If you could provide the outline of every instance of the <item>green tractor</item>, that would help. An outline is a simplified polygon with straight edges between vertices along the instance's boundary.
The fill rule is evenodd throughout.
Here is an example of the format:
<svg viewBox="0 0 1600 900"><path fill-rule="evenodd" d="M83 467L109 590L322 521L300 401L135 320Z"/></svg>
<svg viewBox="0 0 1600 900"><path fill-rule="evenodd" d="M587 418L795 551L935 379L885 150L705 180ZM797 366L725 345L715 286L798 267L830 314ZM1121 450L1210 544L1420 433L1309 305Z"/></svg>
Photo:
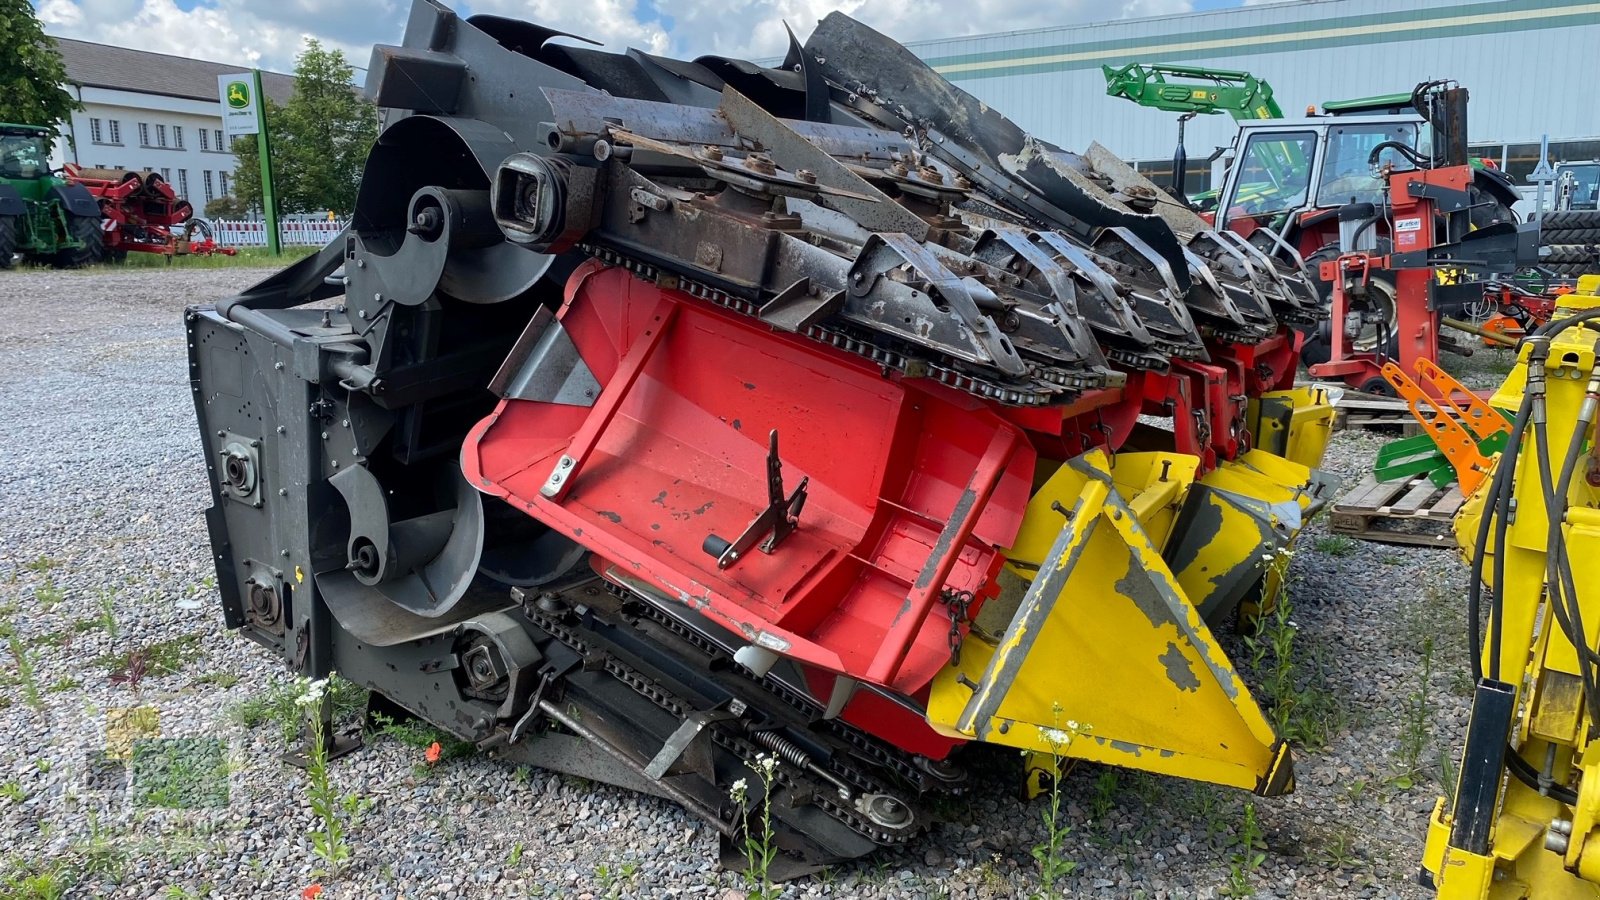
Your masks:
<svg viewBox="0 0 1600 900"><path fill-rule="evenodd" d="M65 181L51 172L48 165L49 129L43 127L0 123L0 268L10 267L15 254L60 267L76 267L100 261L104 255L100 210L97 201L85 187Z"/></svg>

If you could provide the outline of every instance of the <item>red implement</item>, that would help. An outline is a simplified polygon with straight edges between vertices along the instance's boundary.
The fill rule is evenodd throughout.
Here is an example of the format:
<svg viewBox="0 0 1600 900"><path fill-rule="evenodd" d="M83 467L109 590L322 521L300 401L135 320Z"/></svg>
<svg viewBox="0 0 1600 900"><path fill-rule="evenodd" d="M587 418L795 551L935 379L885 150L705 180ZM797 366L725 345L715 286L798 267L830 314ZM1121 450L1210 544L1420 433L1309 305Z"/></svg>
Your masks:
<svg viewBox="0 0 1600 900"><path fill-rule="evenodd" d="M1013 542L1029 498L1036 457L1022 430L982 401L926 380L891 378L867 361L722 310L591 261L571 276L559 321L601 388L591 406L508 398L472 431L463 450L463 468L472 483L564 531L634 579L708 616L752 644L810 666L914 696L951 657L952 620L938 600L970 590L975 614L1002 561L997 549ZM769 508L768 451L770 431L780 434L781 475L786 491L809 479L797 529L766 552L748 552L722 568L707 538L734 539Z"/></svg>

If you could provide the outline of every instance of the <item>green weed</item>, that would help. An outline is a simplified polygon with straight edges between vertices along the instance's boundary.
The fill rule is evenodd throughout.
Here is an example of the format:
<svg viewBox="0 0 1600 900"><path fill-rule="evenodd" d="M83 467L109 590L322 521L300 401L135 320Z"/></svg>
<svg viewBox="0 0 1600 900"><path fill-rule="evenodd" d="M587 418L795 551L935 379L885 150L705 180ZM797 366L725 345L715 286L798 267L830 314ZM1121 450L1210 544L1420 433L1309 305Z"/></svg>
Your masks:
<svg viewBox="0 0 1600 900"><path fill-rule="evenodd" d="M1339 534L1329 534L1317 538L1313 545L1315 550L1321 553L1337 557L1348 557L1354 555L1359 546L1358 542L1347 535Z"/></svg>
<svg viewBox="0 0 1600 900"><path fill-rule="evenodd" d="M1099 821L1105 818L1115 806L1115 797L1119 784L1118 774L1114 769L1106 768L1101 771L1094 781L1091 795L1089 799L1089 813L1091 821Z"/></svg>
<svg viewBox="0 0 1600 900"><path fill-rule="evenodd" d="M231 718L243 726L252 729L271 722L278 725L285 744L293 742L300 732L304 723L304 715L297 701L303 689L298 683L271 685L264 692L236 704L230 710ZM327 690L332 699L335 722L341 722L360 713L365 708L367 693L364 689L334 674L329 678Z"/></svg>
<svg viewBox="0 0 1600 900"><path fill-rule="evenodd" d="M1399 770L1389 782L1402 791L1412 789L1416 776L1421 770L1421 757L1432 737L1433 714L1429 688L1434 652L1433 638L1428 636L1423 639L1417 688L1406 697L1401 710L1402 718L1397 755Z"/></svg>
<svg viewBox="0 0 1600 900"><path fill-rule="evenodd" d="M383 713L374 713L371 717L372 727L371 734L392 739L408 747L419 750L425 750L435 743L440 744L440 761L467 757L476 753L476 746L470 742L460 740L420 719L410 718L398 721Z"/></svg>
<svg viewBox="0 0 1600 900"><path fill-rule="evenodd" d="M1242 898L1251 896L1256 892L1250 878L1266 861L1264 834L1257 819L1254 803L1246 802L1244 809L1244 815L1239 831L1236 850L1230 859L1229 877L1221 892L1224 897Z"/></svg>
<svg viewBox="0 0 1600 900"><path fill-rule="evenodd" d="M99 658L96 663L105 668L114 683L126 683L136 688L143 678L175 674L191 661L200 653L201 635L192 633L117 653L109 654Z"/></svg>
<svg viewBox="0 0 1600 900"><path fill-rule="evenodd" d="M17 681L22 690L25 701L36 710L42 710L43 706L32 660L17 635L13 632L7 635L8 646L17 670Z"/></svg>
<svg viewBox="0 0 1600 900"><path fill-rule="evenodd" d="M1285 587L1268 613L1257 618L1255 632L1244 637L1252 668L1261 682L1260 687L1268 713L1278 733L1312 751L1323 749L1348 721L1348 713L1327 686L1326 674L1319 660L1303 658L1313 655L1299 652L1296 646L1298 629L1291 618L1293 607ZM1280 553L1274 561L1288 557Z"/></svg>

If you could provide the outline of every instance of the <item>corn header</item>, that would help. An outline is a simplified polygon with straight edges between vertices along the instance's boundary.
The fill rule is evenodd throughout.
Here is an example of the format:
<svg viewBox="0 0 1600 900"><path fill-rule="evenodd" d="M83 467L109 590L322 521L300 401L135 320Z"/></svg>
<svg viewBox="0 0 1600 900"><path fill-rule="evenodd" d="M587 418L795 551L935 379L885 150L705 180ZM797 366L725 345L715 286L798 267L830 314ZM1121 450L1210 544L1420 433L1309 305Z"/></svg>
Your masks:
<svg viewBox="0 0 1600 900"><path fill-rule="evenodd" d="M1456 787L1437 807L1428 834L1424 876L1444 899L1600 898L1600 746L1595 740L1600 719L1596 635L1600 622L1600 553L1600 460L1594 435L1600 391L1595 323L1600 321L1600 275L1580 278L1576 292L1560 297L1553 319L1522 340L1517 367L1489 402L1512 419L1506 443L1456 517L1455 531L1472 569L1468 607L1476 689Z"/></svg>
<svg viewBox="0 0 1600 900"><path fill-rule="evenodd" d="M489 15L463 20L430 0L418 0L403 45L375 48L367 87L385 114L347 234L244 294L187 311L192 380L214 499L208 518L226 622L309 676L336 670L394 704L494 753L671 798L734 836L743 824L727 790L764 753L780 761L769 798L790 872L911 840L934 820L929 798L959 787L970 743L1030 751L1042 780L1059 754L1278 794L1293 787L1291 756L1215 637L1274 596L1267 558L1285 548L1330 489L1317 470L1332 418L1326 399L1294 384L1294 326L1315 326L1324 312L1298 270L1206 225L1097 144L1079 155L1038 139L937 76L901 46L841 14L829 15L778 69L715 56L688 61L560 43L558 31Z"/></svg>

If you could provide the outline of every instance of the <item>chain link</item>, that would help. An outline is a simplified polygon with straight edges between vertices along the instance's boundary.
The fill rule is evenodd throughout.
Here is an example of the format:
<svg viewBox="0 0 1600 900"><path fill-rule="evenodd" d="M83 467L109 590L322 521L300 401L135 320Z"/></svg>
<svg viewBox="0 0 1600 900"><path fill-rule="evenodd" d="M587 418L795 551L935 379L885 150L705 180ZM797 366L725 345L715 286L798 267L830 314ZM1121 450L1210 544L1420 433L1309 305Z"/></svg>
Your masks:
<svg viewBox="0 0 1600 900"><path fill-rule="evenodd" d="M946 587L941 593L939 601L947 607L950 622L948 636L951 666L959 665L961 644L964 636L962 629L963 625L971 627L970 608L975 598L973 592L967 590L956 591Z"/></svg>

